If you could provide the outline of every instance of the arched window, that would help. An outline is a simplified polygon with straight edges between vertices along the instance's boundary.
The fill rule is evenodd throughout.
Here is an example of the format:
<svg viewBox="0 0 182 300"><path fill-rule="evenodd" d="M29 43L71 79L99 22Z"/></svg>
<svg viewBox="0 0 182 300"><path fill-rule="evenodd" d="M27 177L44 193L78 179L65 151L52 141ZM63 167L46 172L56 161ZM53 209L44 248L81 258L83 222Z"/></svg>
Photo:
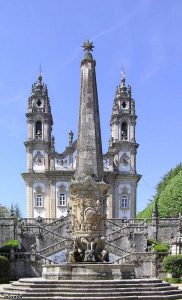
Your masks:
<svg viewBox="0 0 182 300"><path fill-rule="evenodd" d="M121 139L123 140L127 140L128 138L128 126L127 122L124 121L121 126Z"/></svg>
<svg viewBox="0 0 182 300"><path fill-rule="evenodd" d="M42 135L42 122L41 121L37 121L36 123L35 130L35 134L36 138L40 138Z"/></svg>

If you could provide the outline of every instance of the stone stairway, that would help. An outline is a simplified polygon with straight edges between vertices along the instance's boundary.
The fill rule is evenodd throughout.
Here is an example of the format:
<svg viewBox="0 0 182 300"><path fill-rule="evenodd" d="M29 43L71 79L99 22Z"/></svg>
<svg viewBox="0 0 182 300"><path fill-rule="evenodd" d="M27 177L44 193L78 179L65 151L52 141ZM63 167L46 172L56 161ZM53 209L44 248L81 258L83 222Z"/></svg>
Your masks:
<svg viewBox="0 0 182 300"><path fill-rule="evenodd" d="M103 280L55 280L53 281L40 278L33 278L31 279L21 279L18 281L5 286L0 291L0 299L16 299L31 300L40 299L49 300L53 299L62 300L115 300L126 299L135 300L146 299L150 300L155 299L182 299L182 291L171 285L158 279L139 279Z"/></svg>
<svg viewBox="0 0 182 300"><path fill-rule="evenodd" d="M63 240L62 240L56 243L52 244L48 247L44 248L39 251L38 250L38 254L46 256L49 256L65 249L68 245L68 243L72 243L70 242L66 239L65 239Z"/></svg>
<svg viewBox="0 0 182 300"><path fill-rule="evenodd" d="M145 231L146 226L142 224L137 224L129 223L129 219L127 223L125 223L117 224L112 221L108 219L107 221L106 230L107 228L106 234L106 238L107 242L114 242L124 237L128 236L132 233L141 233Z"/></svg>

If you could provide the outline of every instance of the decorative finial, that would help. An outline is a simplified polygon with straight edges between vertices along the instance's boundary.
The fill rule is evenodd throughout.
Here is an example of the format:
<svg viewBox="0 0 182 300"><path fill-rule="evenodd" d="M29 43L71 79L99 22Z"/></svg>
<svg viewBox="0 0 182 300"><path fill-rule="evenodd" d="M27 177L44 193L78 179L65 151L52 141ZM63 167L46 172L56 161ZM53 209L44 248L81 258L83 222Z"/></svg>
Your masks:
<svg viewBox="0 0 182 300"><path fill-rule="evenodd" d="M41 84L42 80L42 67L40 63L39 70L38 80Z"/></svg>
<svg viewBox="0 0 182 300"><path fill-rule="evenodd" d="M122 86L125 86L125 82L126 74L124 68L122 68L121 75L121 80Z"/></svg>
<svg viewBox="0 0 182 300"><path fill-rule="evenodd" d="M91 43L88 39L86 42L84 42L82 46L83 50L88 52L93 51L94 46L92 41Z"/></svg>

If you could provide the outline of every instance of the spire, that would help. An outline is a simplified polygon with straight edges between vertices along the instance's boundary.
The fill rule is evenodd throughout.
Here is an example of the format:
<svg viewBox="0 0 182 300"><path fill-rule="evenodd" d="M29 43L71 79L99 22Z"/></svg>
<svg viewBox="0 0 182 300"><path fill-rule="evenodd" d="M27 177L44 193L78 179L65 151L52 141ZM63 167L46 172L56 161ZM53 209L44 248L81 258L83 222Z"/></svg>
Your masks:
<svg viewBox="0 0 182 300"><path fill-rule="evenodd" d="M79 122L78 135L77 154L76 177L82 179L89 175L94 175L98 180L102 180L103 176L103 163L102 150L101 139L100 124L99 111L97 90L95 68L95 61L92 56L90 52L94 47L92 42L87 41L82 46L86 52L81 64L81 80L80 103Z"/></svg>
<svg viewBox="0 0 182 300"><path fill-rule="evenodd" d="M37 95L48 96L47 86L43 83L43 81L41 67L40 68L40 69L37 80L36 81L32 86L32 95Z"/></svg>
<svg viewBox="0 0 182 300"><path fill-rule="evenodd" d="M125 94L127 90L125 83L126 81L126 75L124 70L122 70L121 75L120 91L120 92L124 94Z"/></svg>

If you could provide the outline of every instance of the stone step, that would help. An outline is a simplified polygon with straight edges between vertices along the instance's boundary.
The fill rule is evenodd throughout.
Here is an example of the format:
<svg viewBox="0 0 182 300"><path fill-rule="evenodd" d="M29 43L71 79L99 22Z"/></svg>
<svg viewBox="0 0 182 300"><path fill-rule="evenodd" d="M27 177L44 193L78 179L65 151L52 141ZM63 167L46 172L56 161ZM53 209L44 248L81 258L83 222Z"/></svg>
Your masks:
<svg viewBox="0 0 182 300"><path fill-rule="evenodd" d="M12 286L8 287L4 287L4 290L13 291L19 291L34 292L35 289L37 293L38 292L44 292L46 288L46 291L52 291L58 292L63 290L63 288L61 287L49 287L45 286L40 288L41 287L33 287L15 286ZM176 287L174 286L149 287L133 287L133 286L129 288L130 291L165 291L165 290L169 291L176 290ZM119 292L120 291L124 292L128 291L128 288L129 287L111 287L113 288L96 287L98 288L94 288L95 293L96 292L99 292L102 288L102 292L109 292L114 288L114 290ZM89 289L89 287L73 287L64 287L64 290L65 292L75 290L73 291L79 292L88 291Z"/></svg>
<svg viewBox="0 0 182 300"><path fill-rule="evenodd" d="M83 296L78 298L72 297L65 297L59 296L59 298L55 297L44 296L39 298L38 299L41 300L106 300L104 299L111 300L128 300L161 300L166 299L164 300L177 299L182 299L182 293L178 295L174 295L172 294L167 296L165 295L143 296L126 296L123 298L114 296L100 297L95 296L93 297ZM31 296L32 297L23 296L23 298L7 298L0 296L0 299L9 300L9 299L26 300L37 300L37 298L35 295L35 297Z"/></svg>
<svg viewBox="0 0 182 300"><path fill-rule="evenodd" d="M124 284L120 285L116 284L104 285L98 285L98 284L94 286L91 285L71 285L71 287L75 289L79 289L80 287L81 286L83 290L84 289L91 288L93 287L95 289L101 289L99 288L105 289L103 288L110 289L115 288L115 289L119 288L123 289L124 288L144 288L142 289L150 288L148 289L154 288L159 289L162 287L170 287L170 285L165 283L164 284L160 283L162 284ZM49 284L45 285L39 284L35 285L21 284L12 284L12 287L19 288L33 288L31 289L37 288L35 289L42 288L55 288L55 285ZM70 285L71 284L63 284L59 285L56 285L57 288L70 288Z"/></svg>
<svg viewBox="0 0 182 300"><path fill-rule="evenodd" d="M136 300L149 299L182 299L182 291L171 285L158 279L136 279L130 280L126 279L120 280L95 280L91 281L87 280L83 281L84 280L47 280L38 278L28 279L21 279L17 282L14 282L9 285L5 285L3 290L0 291L0 299L35 300L56 300L112 300L131 299Z"/></svg>
<svg viewBox="0 0 182 300"><path fill-rule="evenodd" d="M44 290L46 291L39 293L36 291L33 292L27 291L27 293L20 292L18 291L14 292L10 291L4 291L5 295L14 296L21 295L24 300L24 297L31 298L33 295L33 297L37 297L38 299L44 295L45 296L53 297L57 297L61 296L66 298L71 296L76 298L77 299L78 299L84 296L92 297L94 298L95 296L99 298L99 297L103 297L107 298L108 294L108 292L99 291L88 291L90 290L77 292L71 290L67 292L63 291L58 291L56 292L48 290ZM120 291L114 291L110 292L111 295L116 297L116 298L120 297L133 296L154 296L158 294L162 295L169 295L172 293L173 295L180 294L181 294L181 290L177 290L171 291L161 291L157 293L158 292L152 291L124 291L126 292Z"/></svg>
<svg viewBox="0 0 182 300"><path fill-rule="evenodd" d="M126 279L106 280L71 280L71 283L72 285L77 284L86 284L95 286L97 284L103 284L101 285L107 284L105 285L112 284L134 284L132 283L138 284L142 283L143 284L160 283L170 284L166 282L161 281L163 280L152 278L154 279ZM55 285L60 284L60 285L65 284L70 284L70 280L57 280L43 279L40 277L36 277L38 278L23 278L16 282L12 282L15 283L36 284L36 285L40 283L43 284L51 284Z"/></svg>

